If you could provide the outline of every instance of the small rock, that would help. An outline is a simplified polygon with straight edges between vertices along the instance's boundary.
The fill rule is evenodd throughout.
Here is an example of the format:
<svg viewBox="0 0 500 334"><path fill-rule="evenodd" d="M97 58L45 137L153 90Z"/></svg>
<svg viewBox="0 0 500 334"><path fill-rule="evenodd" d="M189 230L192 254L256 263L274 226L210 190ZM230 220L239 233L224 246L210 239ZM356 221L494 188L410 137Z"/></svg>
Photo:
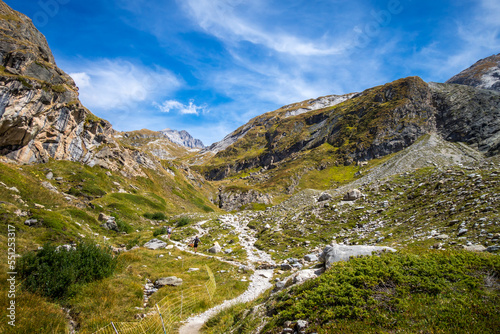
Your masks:
<svg viewBox="0 0 500 334"><path fill-rule="evenodd" d="M500 251L500 246L496 245L491 246L487 247L486 251L491 253Z"/></svg>
<svg viewBox="0 0 500 334"><path fill-rule="evenodd" d="M52 172L48 172L45 177L47 178L45 179L52 180L54 175Z"/></svg>
<svg viewBox="0 0 500 334"><path fill-rule="evenodd" d="M464 249L468 251L481 252L482 252L488 249L482 245L466 245L468 246L464 246Z"/></svg>
<svg viewBox="0 0 500 334"><path fill-rule="evenodd" d="M213 253L215 254L221 252L221 247L217 241L213 244L215 245L208 250L209 253Z"/></svg>
<svg viewBox="0 0 500 334"><path fill-rule="evenodd" d="M171 277L167 277L159 278L159 279L155 281L155 287L160 288L167 285L170 286L180 286L183 282L183 280L174 276L169 276Z"/></svg>
<svg viewBox="0 0 500 334"><path fill-rule="evenodd" d="M26 225L32 227L30 226L34 226L38 224L38 220L36 219L28 219L23 223Z"/></svg>
<svg viewBox="0 0 500 334"><path fill-rule="evenodd" d="M458 235L459 236L461 236L467 233L468 231L469 230L465 228L461 228L460 230L459 228Z"/></svg>
<svg viewBox="0 0 500 334"><path fill-rule="evenodd" d="M332 199L333 198L331 194L324 192L326 193L322 193L319 197L317 201L320 202L324 201L328 201Z"/></svg>
<svg viewBox="0 0 500 334"><path fill-rule="evenodd" d="M363 196L361 192L357 189L352 189L345 194L343 198L344 201L354 201L362 197Z"/></svg>
<svg viewBox="0 0 500 334"><path fill-rule="evenodd" d="M304 256L304 260L308 262L314 262L318 261L318 256L315 254L309 254Z"/></svg>
<svg viewBox="0 0 500 334"><path fill-rule="evenodd" d="M167 243L158 239L153 239L144 244L145 249L146 248L151 249L153 250L165 248L167 245Z"/></svg>

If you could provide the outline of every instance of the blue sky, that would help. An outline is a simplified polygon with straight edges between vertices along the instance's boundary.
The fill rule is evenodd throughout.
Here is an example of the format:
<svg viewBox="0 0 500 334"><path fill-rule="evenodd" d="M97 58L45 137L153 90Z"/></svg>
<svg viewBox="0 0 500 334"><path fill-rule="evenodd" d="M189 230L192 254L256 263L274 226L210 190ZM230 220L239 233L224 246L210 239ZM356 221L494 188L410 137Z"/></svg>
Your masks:
<svg viewBox="0 0 500 334"><path fill-rule="evenodd" d="M480 59L500 52L500 0L349 0L246 0L4 0L8 5L32 18L36 26L47 38L58 65L73 77L80 88L80 99L93 113L110 121L116 130L127 131L145 128L156 130L167 128L186 130L207 144L217 141L255 116L287 104L326 95L356 92L403 77L417 75L428 81L443 82Z"/></svg>

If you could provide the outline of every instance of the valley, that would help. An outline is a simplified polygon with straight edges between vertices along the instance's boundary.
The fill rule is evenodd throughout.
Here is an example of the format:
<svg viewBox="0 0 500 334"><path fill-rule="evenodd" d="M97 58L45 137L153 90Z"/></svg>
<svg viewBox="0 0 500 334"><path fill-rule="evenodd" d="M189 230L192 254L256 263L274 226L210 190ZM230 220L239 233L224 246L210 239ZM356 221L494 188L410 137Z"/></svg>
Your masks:
<svg viewBox="0 0 500 334"><path fill-rule="evenodd" d="M210 267L216 287L214 295L200 295L193 298L190 311L182 310L174 331L186 334L199 333L496 333L500 327L500 127L499 54L482 60L445 83L428 83L417 77L407 77L357 93L325 96L291 104L256 117L209 147L185 131L144 129L122 133L84 107L73 79L58 67L45 39L28 18L0 1L0 224L0 299L3 305L15 304L15 326L0 322L1 333L98 333L116 323L138 323L155 313L155 304L184 295L185 290L201 287L211 277L203 268ZM179 284L156 284L163 279L173 277ZM201 239L196 250L189 246L196 235ZM10 311L4 306L0 311L2 319L8 319ZM338 258L338 250L346 250L348 262ZM6 278L15 275L15 290Z"/></svg>

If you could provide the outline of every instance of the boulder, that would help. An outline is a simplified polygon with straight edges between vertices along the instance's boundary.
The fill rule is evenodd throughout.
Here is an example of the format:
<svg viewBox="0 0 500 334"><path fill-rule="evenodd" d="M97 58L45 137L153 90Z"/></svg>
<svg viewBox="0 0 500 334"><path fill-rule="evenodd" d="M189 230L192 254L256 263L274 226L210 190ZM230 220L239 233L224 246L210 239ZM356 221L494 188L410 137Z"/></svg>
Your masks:
<svg viewBox="0 0 500 334"><path fill-rule="evenodd" d="M215 254L221 252L222 249L218 242L215 242L213 246L214 247L211 247L208 251L209 253L213 253Z"/></svg>
<svg viewBox="0 0 500 334"><path fill-rule="evenodd" d="M38 220L36 219L28 219L23 223L26 225L32 227L30 226L34 226L38 224Z"/></svg>
<svg viewBox="0 0 500 334"><path fill-rule="evenodd" d="M367 255L372 255L373 252L389 251L393 252L397 251L394 249L389 247L379 246L352 245L341 245L335 244L331 246L326 246L323 252L320 256L320 261L324 263L326 268L331 268L332 263L342 261L348 261L352 257Z"/></svg>
<svg viewBox="0 0 500 334"><path fill-rule="evenodd" d="M144 247L150 249L155 250L165 248L167 245L167 243L158 239L153 239L144 244Z"/></svg>
<svg viewBox="0 0 500 334"><path fill-rule="evenodd" d="M350 190L344 195L343 200L346 201L354 201L362 197L363 196L361 192L357 189L354 189Z"/></svg>
<svg viewBox="0 0 500 334"><path fill-rule="evenodd" d="M101 224L101 227L107 230L112 230L118 232L119 232L119 229L117 224L114 219L111 219L105 222L106 223Z"/></svg>
<svg viewBox="0 0 500 334"><path fill-rule="evenodd" d="M468 246L464 246L464 249L468 251L481 252L485 251L487 248L482 245L466 245Z"/></svg>
<svg viewBox="0 0 500 334"><path fill-rule="evenodd" d="M304 256L304 260L308 262L314 262L318 261L318 256L315 254L309 254Z"/></svg>
<svg viewBox="0 0 500 334"><path fill-rule="evenodd" d="M42 186L47 189L53 192L58 193L59 193L58 189L49 182L48 181L44 181L43 183L42 181Z"/></svg>
<svg viewBox="0 0 500 334"><path fill-rule="evenodd" d="M100 213L98 217L98 220L101 221L106 221L106 222L110 220L115 220L115 217L109 216L103 213Z"/></svg>
<svg viewBox="0 0 500 334"><path fill-rule="evenodd" d="M316 272L316 270L310 269L306 269L308 270L303 270L294 275L293 279L293 283L296 284L300 284L306 281L307 280L317 277Z"/></svg>
<svg viewBox="0 0 500 334"><path fill-rule="evenodd" d="M46 174L46 178L49 180L53 180L52 179L54 176L54 174L50 171Z"/></svg>
<svg viewBox="0 0 500 334"><path fill-rule="evenodd" d="M159 278L159 279L155 281L155 287L160 288L168 285L169 286L180 286L183 282L183 280L174 276L169 276L171 277L167 277Z"/></svg>
<svg viewBox="0 0 500 334"><path fill-rule="evenodd" d="M489 246L486 250L486 251L491 253L500 251L500 246L496 245L492 245L494 246Z"/></svg>
<svg viewBox="0 0 500 334"><path fill-rule="evenodd" d="M330 194L325 192L321 194L317 201L320 202L324 201L328 201L332 199L333 198Z"/></svg>

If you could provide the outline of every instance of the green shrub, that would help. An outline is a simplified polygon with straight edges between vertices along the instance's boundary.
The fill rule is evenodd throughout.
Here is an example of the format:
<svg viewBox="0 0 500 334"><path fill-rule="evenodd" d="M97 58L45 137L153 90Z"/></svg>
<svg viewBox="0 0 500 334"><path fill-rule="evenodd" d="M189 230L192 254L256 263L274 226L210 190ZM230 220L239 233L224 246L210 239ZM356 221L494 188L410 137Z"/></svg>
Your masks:
<svg viewBox="0 0 500 334"><path fill-rule="evenodd" d="M20 277L24 279L23 286L28 290L55 299L64 299L75 286L102 279L110 276L114 272L117 262L109 248L103 248L91 243L84 242L78 245L74 249L68 250L62 248L58 250L54 245L49 244L45 244L42 250L28 253L22 256L19 262L19 271Z"/></svg>
<svg viewBox="0 0 500 334"><path fill-rule="evenodd" d="M155 229L153 232L153 236L155 237L160 235L164 235L167 234L167 228L165 227L160 227L162 228Z"/></svg>
<svg viewBox="0 0 500 334"><path fill-rule="evenodd" d="M127 234L133 232L133 227L131 226L127 223L118 218L115 217L115 220L118 227L118 231L121 232L126 232Z"/></svg>
<svg viewBox="0 0 500 334"><path fill-rule="evenodd" d="M421 255L397 254L383 254L379 256L356 258L349 261L336 263L323 275L289 291L278 294L272 312L276 315L266 329L281 325L288 320L302 319L311 321L314 330L322 329L326 332L365 332L370 329L376 332L398 332L402 330L410 332L447 333L485 333L500 326L500 315L497 307L500 296L500 290L488 286L499 286L488 282L493 277L498 277L500 270L500 259L494 256L469 252L429 252Z"/></svg>
<svg viewBox="0 0 500 334"><path fill-rule="evenodd" d="M178 219L176 225L178 227L182 227L187 225L191 223L192 220L188 217L187 216L183 216Z"/></svg>
<svg viewBox="0 0 500 334"><path fill-rule="evenodd" d="M143 216L148 219L157 220L166 220L167 218L167 217L164 213L160 212L155 212L157 213L144 213Z"/></svg>
<svg viewBox="0 0 500 334"><path fill-rule="evenodd" d="M133 239L132 239L127 242L126 249L129 250L133 248L135 246L140 245L140 236L138 236Z"/></svg>

